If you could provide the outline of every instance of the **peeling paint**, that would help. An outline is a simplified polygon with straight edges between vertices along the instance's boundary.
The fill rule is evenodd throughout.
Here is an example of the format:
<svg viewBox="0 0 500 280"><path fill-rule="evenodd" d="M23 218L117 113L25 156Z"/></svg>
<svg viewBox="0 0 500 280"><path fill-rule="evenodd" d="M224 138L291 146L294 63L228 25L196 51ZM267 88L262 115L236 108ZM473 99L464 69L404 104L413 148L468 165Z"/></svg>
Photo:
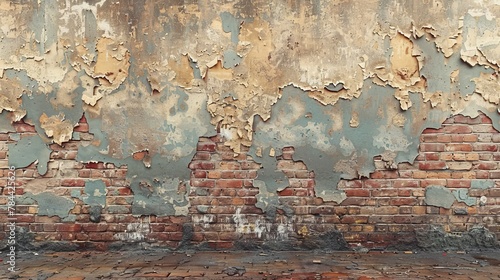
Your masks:
<svg viewBox="0 0 500 280"><path fill-rule="evenodd" d="M468 196L468 190L464 189L459 189L452 192L458 202L463 202L467 205L469 206L473 206L477 204L477 198L471 197Z"/></svg>
<svg viewBox="0 0 500 280"><path fill-rule="evenodd" d="M440 1L429 4L395 1L339 1L317 5L275 1L270 3L212 2L183 3L151 2L139 5L129 0L116 2L104 1L43 1L38 6L17 2L1 6L0 40L2 44L0 61L0 132L13 131L12 123L19 121L34 125L38 135L28 137L10 134L15 144L9 144L9 164L23 168L38 160L38 173L46 174L50 151L46 146L52 142L62 145L73 138L86 140L78 150L78 162L103 162L128 166L127 178L134 194L133 215L188 215L189 163L193 157L199 137L214 135L218 130L224 138L224 144L238 154L250 147L249 155L262 163L255 185L259 190L257 206L270 215L280 209L292 215L276 194L287 187L287 177L276 169L276 156L283 147L295 146L294 160L303 162L309 171L315 173L315 194L324 200L339 203L346 199L346 194L337 188L339 180L368 177L375 169L372 157L381 156L387 168L393 168L403 162L412 162L417 157L420 133L427 127L437 128L449 115L458 114L474 117L481 111L490 117L495 128L500 129L499 101L500 41L496 32L499 22L497 5L490 1L469 1L459 4ZM85 138L73 130L84 113L91 131ZM91 181L85 198L102 207L102 198L89 193L99 181ZM26 187L38 194L47 190L31 184ZM473 188L486 188L488 183L472 181ZM460 191L457 196L467 200Z"/></svg>

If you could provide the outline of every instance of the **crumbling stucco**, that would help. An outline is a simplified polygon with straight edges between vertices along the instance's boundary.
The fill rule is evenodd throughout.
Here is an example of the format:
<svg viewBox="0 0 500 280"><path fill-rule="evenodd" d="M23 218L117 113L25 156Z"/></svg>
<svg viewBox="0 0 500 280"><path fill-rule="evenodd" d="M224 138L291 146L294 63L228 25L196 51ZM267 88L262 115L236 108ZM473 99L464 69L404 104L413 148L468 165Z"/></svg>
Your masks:
<svg viewBox="0 0 500 280"><path fill-rule="evenodd" d="M494 128L500 128L499 97L500 38L497 33L500 9L496 1L433 1L429 3L372 0L368 1L263 2L183 1L147 1L140 5L133 1L62 1L48 0L35 3L14 1L0 5L0 42L2 49L0 56L0 131L13 131L12 122L21 120L34 125L38 135L21 138L17 143L9 145L9 164L24 167L36 161L39 173L45 174L52 142L62 145L78 135L73 132L78 120L85 114L93 138L79 148L77 160L83 162L106 162L128 166L128 178L135 196L133 210L136 215L187 215L189 180L188 165L194 154L199 137L222 133L226 144L238 154L243 146L250 147L250 155L262 164L255 186L260 190L258 206L265 210L281 208L275 193L288 185L282 172L276 172L276 157L282 147L293 146L297 149L293 159L303 162L315 175L315 194L327 201L343 202L347 195L336 188L339 180L366 177L374 170L373 157L379 155L392 167L402 162L412 162L417 154L420 134L427 127L437 128L449 115L460 113L474 118L480 110L492 119ZM139 161L132 156L138 153L146 153Z"/></svg>

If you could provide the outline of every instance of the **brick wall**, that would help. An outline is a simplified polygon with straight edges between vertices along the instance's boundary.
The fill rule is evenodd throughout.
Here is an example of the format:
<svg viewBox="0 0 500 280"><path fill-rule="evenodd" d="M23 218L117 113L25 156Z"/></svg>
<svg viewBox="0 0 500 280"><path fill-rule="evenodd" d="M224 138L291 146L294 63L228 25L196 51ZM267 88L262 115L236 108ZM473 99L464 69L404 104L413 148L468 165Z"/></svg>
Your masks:
<svg viewBox="0 0 500 280"><path fill-rule="evenodd" d="M277 168L288 177L289 186L276 194L279 203L294 211L292 216L279 209L275 217L269 217L256 206L259 189L253 186L260 166L243 150L241 154L235 154L223 144L221 136L200 139L195 156L189 166L192 171L189 197L191 205L188 216L157 217L153 216L134 217L130 211L133 198L127 178L127 167L104 163L81 163L76 161L78 146L93 140L84 117L75 130L81 140L68 142L61 146L53 143L48 173L40 177L34 165L16 170L17 195L22 195L26 185L36 183L41 188L73 200L77 204L70 212L75 221L39 215L37 205L16 205L17 226L30 233L35 242L67 241L80 247L95 247L104 249L112 242L142 241L172 248L190 242L208 249L251 248L269 242L286 242L292 246L303 244L308 240L329 232L339 232L348 245L380 248L400 244L415 244L416 233L430 230L431 226L440 226L447 233L461 233L469 231L474 227L483 226L500 237L500 186L499 149L500 133L492 127L490 119L483 115L473 119L458 115L447 120L440 129L426 129L421 136L419 155L413 164L403 163L392 169L379 157L374 159L376 170L369 178L339 182L339 188L347 193L347 199L340 204L325 202L314 196L314 174L304 163L293 160L294 147L286 147L278 157ZM85 181L100 178L106 185L107 191L106 202L101 219L98 223L90 221L89 206L71 196L76 192L83 193ZM426 205L425 197L428 186L442 186L451 191L464 190L475 203L470 206L456 200L449 209ZM8 150L6 144L14 142L14 133L0 135L0 186L4 192L0 199L0 205L7 205ZM24 137L35 133L34 127L23 123L15 123L16 134ZM7 208L1 207L0 239L6 239ZM474 187L486 184L490 188Z"/></svg>

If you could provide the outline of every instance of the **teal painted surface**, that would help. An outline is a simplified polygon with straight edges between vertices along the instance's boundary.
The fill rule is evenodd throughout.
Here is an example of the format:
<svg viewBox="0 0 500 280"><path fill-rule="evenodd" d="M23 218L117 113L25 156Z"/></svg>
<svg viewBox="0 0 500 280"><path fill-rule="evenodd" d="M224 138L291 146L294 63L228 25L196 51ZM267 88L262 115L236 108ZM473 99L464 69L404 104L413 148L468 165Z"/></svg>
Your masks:
<svg viewBox="0 0 500 280"><path fill-rule="evenodd" d="M38 215L43 216L47 216L51 217L53 216L57 216L64 219L68 219L68 221L74 221L74 215L69 214L70 210L75 206L75 202L70 199L63 197L57 195L51 192L43 192L39 194L33 194L27 193L26 197L34 200L38 206Z"/></svg>
<svg viewBox="0 0 500 280"><path fill-rule="evenodd" d="M47 172L47 165L51 151L43 141L37 134L33 136L24 137L17 142L8 145L9 149L9 166L14 166L17 168L21 168L26 167L36 161L38 161L37 166L38 172L42 175Z"/></svg>
<svg viewBox="0 0 500 280"><path fill-rule="evenodd" d="M425 197L425 201L426 205L433 206L442 207L448 209L450 209L456 198L455 197L450 190L445 187L441 186L429 186L426 188Z"/></svg>

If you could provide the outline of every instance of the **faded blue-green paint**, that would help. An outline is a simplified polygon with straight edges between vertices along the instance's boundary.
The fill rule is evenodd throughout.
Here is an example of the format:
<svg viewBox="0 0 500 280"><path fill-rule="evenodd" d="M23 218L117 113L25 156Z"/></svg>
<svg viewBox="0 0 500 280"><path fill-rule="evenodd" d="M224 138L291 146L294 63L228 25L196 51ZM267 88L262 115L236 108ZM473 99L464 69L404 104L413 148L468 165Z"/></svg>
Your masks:
<svg viewBox="0 0 500 280"><path fill-rule="evenodd" d="M189 64L193 71L193 75L195 79L202 79L201 71L200 70L197 62L193 60L190 56L188 56Z"/></svg>
<svg viewBox="0 0 500 280"><path fill-rule="evenodd" d="M223 55L223 67L227 69L233 68L240 64L242 60L242 57L238 55L238 54L236 51L232 50L226 50Z"/></svg>
<svg viewBox="0 0 500 280"><path fill-rule="evenodd" d="M4 112L0 113L0 133L6 133L15 131L15 130L11 124L11 123L7 116L8 112L6 111L2 111Z"/></svg>
<svg viewBox="0 0 500 280"><path fill-rule="evenodd" d="M475 180L471 180L471 189L481 189L485 190L491 188L492 188L495 186L495 182L492 180L479 179Z"/></svg>
<svg viewBox="0 0 500 280"><path fill-rule="evenodd" d="M467 189L460 189L453 191L453 195L454 195L458 202L463 202L467 205L469 206L473 206L477 204L477 198L473 197L469 197Z"/></svg>
<svg viewBox="0 0 500 280"><path fill-rule="evenodd" d="M293 213L293 209L286 205L282 205L276 192L278 192L286 188L289 184L288 179L282 171L277 170L277 158L274 156L269 156L270 148L269 147L263 151L263 156L261 159L261 167L258 171L257 180L254 181L254 186L259 188L259 194L256 196L257 200L256 207L260 208L264 212L270 217L275 217L277 209L284 210L285 214L290 215Z"/></svg>
<svg viewBox="0 0 500 280"><path fill-rule="evenodd" d="M98 205L104 207L106 204L106 186L103 180L90 180L85 182L85 185L84 194L82 197L85 204L89 205L94 206Z"/></svg>
<svg viewBox="0 0 500 280"><path fill-rule="evenodd" d="M236 46L237 45L239 40L238 38L240 30L240 26L242 22L242 20L237 18L230 13L226 11L220 14L221 19L222 23L223 31L227 33L231 33L231 39L232 43Z"/></svg>
<svg viewBox="0 0 500 280"><path fill-rule="evenodd" d="M425 201L426 205L433 206L442 207L448 209L450 209L455 200L455 197L450 190L445 187L441 186L429 186L426 188L425 195Z"/></svg>
<svg viewBox="0 0 500 280"><path fill-rule="evenodd" d="M51 192L41 192L43 193L36 194L26 193L26 197L32 199L36 201L38 205L38 215L43 216L57 216L63 219L68 217L71 210L75 206L75 202L73 200L63 197L57 195ZM71 216L69 219L71 220Z"/></svg>
<svg viewBox="0 0 500 280"><path fill-rule="evenodd" d="M427 82L427 86L426 91L430 93L441 91L445 94L449 94L451 92L458 92L464 97L473 93L475 89L475 83L471 80L474 78L479 77L481 72L486 73L493 73L493 70L482 66L473 67L462 61L460 52L454 52L454 54L448 58L445 58L443 53L439 52L433 43L428 41L423 38L413 41L422 51L422 57L425 62L420 72L420 74L426 78ZM453 71L459 70L458 76L458 80L456 84L452 84L450 77Z"/></svg>
<svg viewBox="0 0 500 280"><path fill-rule="evenodd" d="M10 166L14 166L17 168L21 168L26 167L36 161L38 161L37 166L38 173L42 175L47 172L47 164L49 160L51 151L44 142L38 135L24 137L19 141L8 145L9 151L9 156L8 160Z"/></svg>

